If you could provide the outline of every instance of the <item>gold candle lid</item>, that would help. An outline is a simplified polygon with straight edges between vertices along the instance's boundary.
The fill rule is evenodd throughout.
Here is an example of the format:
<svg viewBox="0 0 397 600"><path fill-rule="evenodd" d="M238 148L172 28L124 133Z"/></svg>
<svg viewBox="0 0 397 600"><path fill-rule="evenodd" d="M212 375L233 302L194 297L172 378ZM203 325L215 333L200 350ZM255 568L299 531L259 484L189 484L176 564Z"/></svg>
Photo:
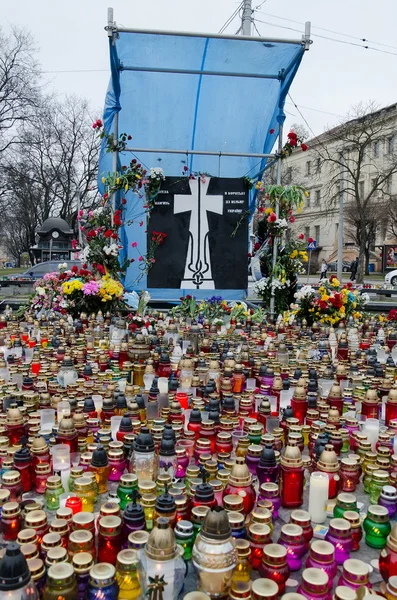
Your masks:
<svg viewBox="0 0 397 600"><path fill-rule="evenodd" d="M303 540L303 530L301 526L294 524L289 523L282 526L281 529L281 537L287 542L299 542Z"/></svg>
<svg viewBox="0 0 397 600"><path fill-rule="evenodd" d="M72 565L75 573L82 574L89 572L89 571L94 564L93 558L91 554L87 552L80 552L72 556Z"/></svg>
<svg viewBox="0 0 397 600"><path fill-rule="evenodd" d="M306 526L310 526L311 524L311 519L310 515L307 511L300 509L295 509L297 510L293 510L290 516L290 522L294 524L300 525L301 527Z"/></svg>
<svg viewBox="0 0 397 600"><path fill-rule="evenodd" d="M314 540L310 547L310 556L317 560L321 561L323 563L332 563L334 560L334 556L335 550L333 544L327 541L323 540Z"/></svg>
<svg viewBox="0 0 397 600"><path fill-rule="evenodd" d="M307 592L315 594L319 594L323 593L326 595L328 587L328 575L322 570L318 568L306 568L302 573L302 584L304 588Z"/></svg>
<svg viewBox="0 0 397 600"><path fill-rule="evenodd" d="M92 543L93 539L93 535L91 531L80 529L78 530L72 531L69 536L69 541L70 543L79 544L88 544Z"/></svg>
<svg viewBox="0 0 397 600"><path fill-rule="evenodd" d="M37 557L33 557L29 558L25 556L27 560L28 567L31 574L32 578L34 581L40 579L45 573L45 567L43 561Z"/></svg>
<svg viewBox="0 0 397 600"><path fill-rule="evenodd" d="M132 532L128 535L128 541L129 545L131 545L135 548L139 548L139 549L143 548L146 544L149 538L149 532L143 530L140 530Z"/></svg>
<svg viewBox="0 0 397 600"><path fill-rule="evenodd" d="M237 550L239 559L240 558L248 558L250 555L250 545L248 540L239 538L235 540L235 546Z"/></svg>
<svg viewBox="0 0 397 600"><path fill-rule="evenodd" d="M16 502L7 502L3 505L2 512L2 516L5 517L12 517L16 516L21 513L20 512L20 507L18 503Z"/></svg>
<svg viewBox="0 0 397 600"><path fill-rule="evenodd" d="M67 562L68 557L67 554L67 550L61 546L56 546L58 547L53 547L48 550L46 557L46 565L50 565Z"/></svg>
<svg viewBox="0 0 397 600"><path fill-rule="evenodd" d="M277 566L285 564L287 560L287 549L280 544L272 543L265 546L263 550L263 556L262 560L263 562L272 566Z"/></svg>
<svg viewBox="0 0 397 600"><path fill-rule="evenodd" d="M249 538L253 541L261 543L266 542L270 540L271 531L269 526L265 524L259 523L251 523L248 528L248 532Z"/></svg>
<svg viewBox="0 0 397 600"><path fill-rule="evenodd" d="M362 561L358 559L346 559L343 564L343 576L345 580L356 585L364 586L368 583L369 573L369 568L367 564Z"/></svg>
<svg viewBox="0 0 397 600"><path fill-rule="evenodd" d="M110 501L109 501L100 506L100 516L119 516L120 512L120 507L118 503Z"/></svg>
<svg viewBox="0 0 397 600"><path fill-rule="evenodd" d="M37 546L35 543L27 543L25 544L21 544L20 550L27 560L37 558L39 557L39 554Z"/></svg>
<svg viewBox="0 0 397 600"><path fill-rule="evenodd" d="M262 523L267 524L272 527L272 515L271 511L266 508L262 507L256 507L252 510L251 515L251 522L254 523Z"/></svg>
<svg viewBox="0 0 397 600"><path fill-rule="evenodd" d="M33 544L37 543L38 538L37 535L36 530L32 528L28 528L20 531L17 536L17 540L20 545L25 544Z"/></svg>
<svg viewBox="0 0 397 600"><path fill-rule="evenodd" d="M64 535L68 533L69 532L69 528L68 521L65 519L55 518L50 525L50 531L53 532L61 534L59 535Z"/></svg>
<svg viewBox="0 0 397 600"><path fill-rule="evenodd" d="M65 520L69 523L72 519L73 515L73 512L71 508L64 506L66 507L60 507L56 512L56 516L58 519Z"/></svg>
<svg viewBox="0 0 397 600"><path fill-rule="evenodd" d="M224 496L223 501L223 507L224 507L226 511L236 511L238 512L243 510L243 499L241 496L234 494L229 494Z"/></svg>
<svg viewBox="0 0 397 600"><path fill-rule="evenodd" d="M251 586L250 582L241 581L232 581L229 593L229 600L251 600Z"/></svg>
<svg viewBox="0 0 397 600"><path fill-rule="evenodd" d="M66 562L62 562L59 564L55 564L50 566L48 570L47 576L51 579L56 581L59 580L65 580L73 577L74 571L72 565Z"/></svg>
<svg viewBox="0 0 397 600"><path fill-rule="evenodd" d="M241 513L234 511L229 511L231 512L227 512L227 514L230 526L231 526L232 530L240 527L244 524L245 518L245 516Z"/></svg>
<svg viewBox="0 0 397 600"><path fill-rule="evenodd" d="M94 526L94 523L95 519L93 514L86 512L79 512L81 513L76 513L72 518L72 522L75 530L77 527L78 529L82 528L87 529L91 526Z"/></svg>
<svg viewBox="0 0 397 600"><path fill-rule="evenodd" d="M124 565L132 565L136 564L139 560L136 550L132 549L125 549L120 551L117 555L117 563Z"/></svg>
<svg viewBox="0 0 397 600"><path fill-rule="evenodd" d="M47 522L47 517L46 513L42 510L34 510L25 515L25 522L28 527L35 528L40 527L46 524Z"/></svg>
<svg viewBox="0 0 397 600"><path fill-rule="evenodd" d="M20 482L21 480L20 474L19 471L15 470L10 470L3 473L1 478L3 486L4 485L14 485Z"/></svg>
<svg viewBox="0 0 397 600"><path fill-rule="evenodd" d="M334 600L357 600L357 595L354 589L351 588L346 586L337 586L335 590Z"/></svg>
<svg viewBox="0 0 397 600"><path fill-rule="evenodd" d="M348 510L343 512L343 518L349 522L352 528L357 528L361 527L361 522L359 514L356 511Z"/></svg>
<svg viewBox="0 0 397 600"><path fill-rule="evenodd" d="M61 537L58 533L54 532L52 533L48 533L43 536L42 541L42 547L46 548L46 549L58 547L62 544Z"/></svg>
<svg viewBox="0 0 397 600"><path fill-rule="evenodd" d="M251 588L253 600L276 600L278 597L278 587L277 583L269 579L265 578L261 578L252 582L252 588Z"/></svg>
<svg viewBox="0 0 397 600"><path fill-rule="evenodd" d="M60 477L56 475L55 475L47 478L47 480L46 485L47 489L57 489L61 487L62 487L62 482Z"/></svg>

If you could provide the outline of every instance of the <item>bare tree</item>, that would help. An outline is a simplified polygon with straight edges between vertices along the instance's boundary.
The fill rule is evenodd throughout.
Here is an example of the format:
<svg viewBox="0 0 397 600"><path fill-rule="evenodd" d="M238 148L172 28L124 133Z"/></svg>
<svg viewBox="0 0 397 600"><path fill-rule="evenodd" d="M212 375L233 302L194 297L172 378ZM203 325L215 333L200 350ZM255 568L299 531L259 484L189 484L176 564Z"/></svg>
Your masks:
<svg viewBox="0 0 397 600"><path fill-rule="evenodd" d="M384 218L391 195L391 178L397 171L397 138L394 144L395 122L395 107L378 110L373 103L355 107L348 121L324 134L312 142L322 162L328 166L329 172L328 194L329 207L334 209L338 205L340 185L343 184L346 207L346 222L359 249L359 263L356 281L362 282L365 271L368 266L369 252L375 240L379 225Z"/></svg>
<svg viewBox="0 0 397 600"><path fill-rule="evenodd" d="M35 243L35 231L50 215L63 218L77 228L77 213L79 205L82 209L92 207L97 197L96 179L97 175L99 150L99 141L91 125L92 121L86 101L75 98L67 98L62 104L46 97L41 103L32 122L22 124L17 130L21 143L17 148L13 147L9 148L3 171L3 189L0 206L3 210L3 214L8 221L18 220L19 224L6 229L11 245L19 246L25 244L22 251L29 251L29 247Z"/></svg>
<svg viewBox="0 0 397 600"><path fill-rule="evenodd" d="M17 126L22 122L31 118L39 104L40 96L40 88L39 84L40 76L38 64L35 57L36 51L32 37L29 33L14 27L8 36L0 28L0 154L18 141Z"/></svg>

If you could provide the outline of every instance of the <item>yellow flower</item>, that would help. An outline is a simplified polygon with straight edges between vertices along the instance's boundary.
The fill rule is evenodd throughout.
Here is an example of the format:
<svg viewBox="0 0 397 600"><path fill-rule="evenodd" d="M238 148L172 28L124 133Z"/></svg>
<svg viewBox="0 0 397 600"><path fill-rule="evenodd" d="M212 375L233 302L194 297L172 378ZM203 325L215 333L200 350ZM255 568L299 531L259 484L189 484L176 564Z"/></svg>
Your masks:
<svg viewBox="0 0 397 600"><path fill-rule="evenodd" d="M117 178L116 180L116 184L119 185L120 183L120 178Z"/></svg>
<svg viewBox="0 0 397 600"><path fill-rule="evenodd" d="M340 283L338 279L336 278L334 278L331 283L332 286L335 287L341 286L340 285Z"/></svg>
<svg viewBox="0 0 397 600"><path fill-rule="evenodd" d="M345 308L343 305L341 308L340 306L339 312L344 315L345 313Z"/></svg>
<svg viewBox="0 0 397 600"><path fill-rule="evenodd" d="M321 300L326 302L327 301L329 300L330 296L325 293L321 296Z"/></svg>
<svg viewBox="0 0 397 600"><path fill-rule="evenodd" d="M308 260L308 256L306 251L299 251L299 254L303 261L303 262L307 262Z"/></svg>
<svg viewBox="0 0 397 600"><path fill-rule="evenodd" d="M104 185L106 181L105 177L102 177L101 180Z"/></svg>
<svg viewBox="0 0 397 600"><path fill-rule="evenodd" d="M73 293L73 292L77 290L81 290L83 288L83 284L80 280L76 279L73 280L64 282L62 285L64 293L64 294L69 295Z"/></svg>
<svg viewBox="0 0 397 600"><path fill-rule="evenodd" d="M140 180L141 178L141 176L136 174L135 177L136 179Z"/></svg>
<svg viewBox="0 0 397 600"><path fill-rule="evenodd" d="M298 252L295 248L295 251L294 249L292 253L291 251L290 258L292 259L296 258L298 256Z"/></svg>
<svg viewBox="0 0 397 600"><path fill-rule="evenodd" d="M125 191L127 192L129 188L128 182L125 186Z"/></svg>
<svg viewBox="0 0 397 600"><path fill-rule="evenodd" d="M268 215L272 213L273 213L273 209L269 207L267 209L266 207L265 214Z"/></svg>
<svg viewBox="0 0 397 600"><path fill-rule="evenodd" d="M255 187L256 190L259 190L261 186L261 182L257 182L256 186Z"/></svg>
<svg viewBox="0 0 397 600"><path fill-rule="evenodd" d="M310 195L308 191L306 189L305 194L306 195L304 196L309 197L309 195Z"/></svg>

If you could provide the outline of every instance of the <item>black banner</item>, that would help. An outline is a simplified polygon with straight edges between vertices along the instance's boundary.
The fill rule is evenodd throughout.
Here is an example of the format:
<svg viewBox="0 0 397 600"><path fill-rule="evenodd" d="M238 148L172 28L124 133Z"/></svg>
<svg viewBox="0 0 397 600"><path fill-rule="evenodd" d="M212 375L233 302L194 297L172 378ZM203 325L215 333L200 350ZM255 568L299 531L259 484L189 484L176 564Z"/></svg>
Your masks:
<svg viewBox="0 0 397 600"><path fill-rule="evenodd" d="M147 288L202 289L246 289L248 284L247 256L248 240L248 219L245 214L248 209L248 191L246 183L241 179L206 177L193 179L169 177L163 182L150 217L148 228L148 248L154 231L166 233L167 237L164 243L156 250L155 263L148 273L147 280ZM231 236L243 215L235 236Z"/></svg>

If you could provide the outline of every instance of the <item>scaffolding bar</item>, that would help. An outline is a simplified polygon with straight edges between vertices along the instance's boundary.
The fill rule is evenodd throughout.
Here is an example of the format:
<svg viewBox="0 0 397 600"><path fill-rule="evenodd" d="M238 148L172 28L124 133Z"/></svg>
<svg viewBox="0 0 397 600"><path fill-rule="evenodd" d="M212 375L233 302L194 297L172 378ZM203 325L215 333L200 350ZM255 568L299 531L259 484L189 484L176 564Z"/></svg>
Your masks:
<svg viewBox="0 0 397 600"><path fill-rule="evenodd" d="M120 65L119 70L122 71L132 71L139 72L160 73L183 74L196 75L215 76L230 77L245 78L268 79L282 80L284 75L282 72L275 74L265 74L249 73L233 72L213 71L189 69L162 68L158 67L150 67L126 66Z"/></svg>
<svg viewBox="0 0 397 600"><path fill-rule="evenodd" d="M131 33L153 35L155 35L189 37L215 39L226 39L238 41L249 41L260 42L264 44L273 43L281 43L297 45L305 45L306 41L302 41L302 39L292 39L272 38L236 35L229 35L209 33L198 33L179 31L150 30L134 28L125 28L114 24L113 29L114 33Z"/></svg>
<svg viewBox="0 0 397 600"><path fill-rule="evenodd" d="M239 152L208 151L192 150L164 149L142 148L130 148L126 147L122 152L130 152L138 154L141 153L166 154L198 155L212 156L223 157L238 157L259 158L274 159L276 155L272 154L249 153Z"/></svg>

